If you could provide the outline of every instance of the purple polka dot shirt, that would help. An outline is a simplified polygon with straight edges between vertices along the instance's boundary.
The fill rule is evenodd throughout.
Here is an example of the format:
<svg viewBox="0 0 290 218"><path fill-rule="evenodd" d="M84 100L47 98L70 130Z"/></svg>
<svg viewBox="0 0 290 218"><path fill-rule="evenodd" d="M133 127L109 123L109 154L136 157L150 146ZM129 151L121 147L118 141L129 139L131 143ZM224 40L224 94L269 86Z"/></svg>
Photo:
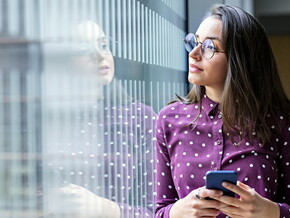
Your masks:
<svg viewBox="0 0 290 218"><path fill-rule="evenodd" d="M193 190L205 185L205 175L207 171L214 170L234 170L238 172L238 180L246 184L255 189L260 195L269 199L279 204L281 217L290 217L290 124L280 115L279 122L282 127L282 134L274 136L271 142L260 147L257 138L251 141L244 138L239 145L234 145L230 140L227 133L223 132L223 125L222 114L219 112L217 103L204 96L202 103L201 113L198 120L193 125L189 126L198 114L200 110L198 104L185 104L180 102L176 102L167 106L160 111L156 124L155 134L156 138L156 203L155 217L169 217L169 211L172 206L177 200L185 197ZM224 214L220 213L219 217L226 217ZM271 130L278 128L272 125ZM255 132L251 133L255 136Z"/></svg>

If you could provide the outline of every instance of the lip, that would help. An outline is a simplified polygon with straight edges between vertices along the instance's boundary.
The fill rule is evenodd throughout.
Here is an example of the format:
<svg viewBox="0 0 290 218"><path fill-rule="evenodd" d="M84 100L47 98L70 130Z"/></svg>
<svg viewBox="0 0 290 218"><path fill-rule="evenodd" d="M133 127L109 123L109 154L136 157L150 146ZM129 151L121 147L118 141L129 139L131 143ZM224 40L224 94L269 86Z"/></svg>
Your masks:
<svg viewBox="0 0 290 218"><path fill-rule="evenodd" d="M103 66L98 67L98 70L100 74L108 74L109 72L109 68L110 70L109 66L105 65Z"/></svg>
<svg viewBox="0 0 290 218"><path fill-rule="evenodd" d="M189 71L193 73L202 71L202 69L193 64L189 64Z"/></svg>

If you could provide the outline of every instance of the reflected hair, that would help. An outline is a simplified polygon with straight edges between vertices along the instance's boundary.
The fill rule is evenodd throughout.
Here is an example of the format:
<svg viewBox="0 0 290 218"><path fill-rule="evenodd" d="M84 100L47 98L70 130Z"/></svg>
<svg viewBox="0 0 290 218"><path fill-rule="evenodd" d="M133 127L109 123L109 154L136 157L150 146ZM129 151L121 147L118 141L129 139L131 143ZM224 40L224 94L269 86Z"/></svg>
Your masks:
<svg viewBox="0 0 290 218"><path fill-rule="evenodd" d="M223 93L220 102L219 106L223 116L223 127L225 132L230 134L230 139L233 143L238 144L247 135L251 140L254 136L258 138L261 146L270 141L272 136L271 125L276 125L276 131L280 132L278 121L281 116L290 122L289 111L290 106L289 101L285 93L279 76L276 62L268 39L264 28L259 21L248 13L237 7L219 4L213 6L205 17L216 17L222 21L222 39L224 44L228 62L228 70ZM178 100L188 104L197 103L201 106L203 94L205 96L205 87L194 84L187 96L183 98L178 97ZM238 143L234 142L234 136L238 136L240 140ZM198 119L198 115L193 122L193 123Z"/></svg>

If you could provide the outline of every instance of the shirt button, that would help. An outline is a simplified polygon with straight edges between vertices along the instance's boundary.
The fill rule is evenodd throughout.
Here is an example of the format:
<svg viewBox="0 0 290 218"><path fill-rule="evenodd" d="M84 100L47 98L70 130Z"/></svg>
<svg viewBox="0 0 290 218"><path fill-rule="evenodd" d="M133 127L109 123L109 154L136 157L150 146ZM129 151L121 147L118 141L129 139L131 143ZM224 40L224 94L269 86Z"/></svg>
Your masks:
<svg viewBox="0 0 290 218"><path fill-rule="evenodd" d="M216 143L218 145L220 145L222 143L221 140L217 140Z"/></svg>
<svg viewBox="0 0 290 218"><path fill-rule="evenodd" d="M217 167L214 167L213 170L216 171L217 171Z"/></svg>

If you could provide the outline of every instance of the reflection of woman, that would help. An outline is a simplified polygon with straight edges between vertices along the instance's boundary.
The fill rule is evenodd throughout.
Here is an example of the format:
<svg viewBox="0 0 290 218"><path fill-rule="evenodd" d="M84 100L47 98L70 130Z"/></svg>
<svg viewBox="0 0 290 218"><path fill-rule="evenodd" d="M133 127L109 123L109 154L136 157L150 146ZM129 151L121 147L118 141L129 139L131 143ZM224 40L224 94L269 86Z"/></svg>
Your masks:
<svg viewBox="0 0 290 218"><path fill-rule="evenodd" d="M80 93L85 94L80 97L86 102L78 102L77 110L73 112L71 125L64 125L58 122L51 125L49 132L45 133L50 144L49 153L56 153L60 158L48 161L50 168L58 174L58 183L62 186L60 196L59 208L54 206L48 210L58 213L72 214L73 216L96 217L106 217L133 216L138 213L141 217L152 214L152 200L153 196L152 179L152 150L150 146L152 142L152 130L155 114L151 107L145 105L128 94L118 81L114 77L114 61L109 46L107 38L97 24L88 21L79 25L77 29L77 43L73 43L68 75L78 77L82 84ZM61 128L63 134L58 139L58 143L53 143L54 139L50 136L55 128ZM94 97L88 98L89 102L84 99L92 93ZM95 85L89 85L93 80ZM84 78L87 83L81 82Z"/></svg>
<svg viewBox="0 0 290 218"><path fill-rule="evenodd" d="M289 102L283 90L279 77L274 57L264 29L254 17L239 8L225 5L217 5L210 10L209 14L201 23L195 34L189 33L184 40L186 48L189 53L189 68L188 79L194 85L189 94L161 110L156 123L157 154L156 217L245 217L260 217L267 218L290 217L290 127ZM236 197L223 196L222 191L205 189L205 173L211 170L237 170L239 182L235 185L223 182L224 187L234 192Z"/></svg>

